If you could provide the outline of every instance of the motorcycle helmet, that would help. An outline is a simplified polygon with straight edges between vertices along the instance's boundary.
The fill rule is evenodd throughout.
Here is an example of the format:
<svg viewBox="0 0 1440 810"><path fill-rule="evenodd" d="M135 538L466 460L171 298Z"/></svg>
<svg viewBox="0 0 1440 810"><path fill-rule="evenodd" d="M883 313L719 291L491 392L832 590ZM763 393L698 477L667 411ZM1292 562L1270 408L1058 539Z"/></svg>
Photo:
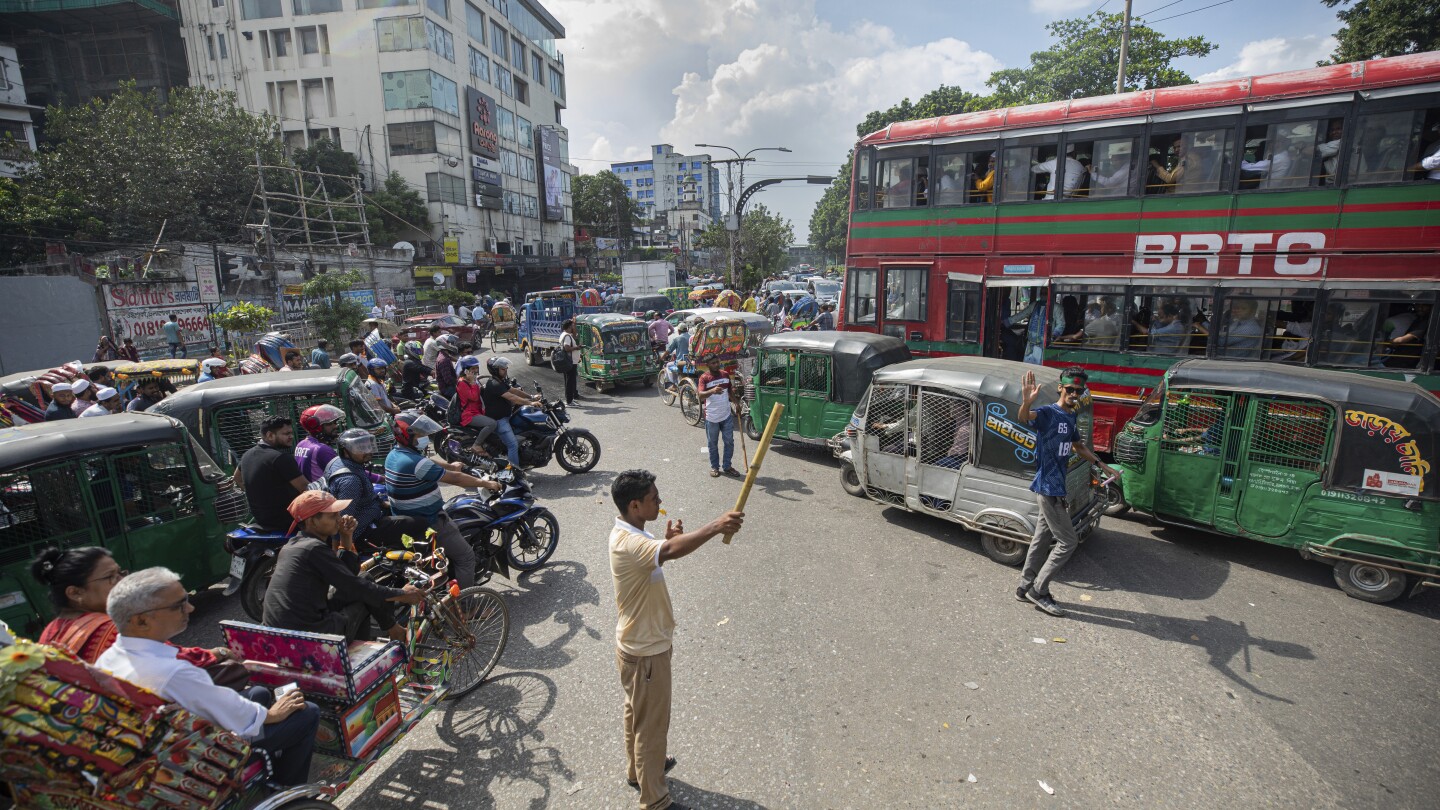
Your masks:
<svg viewBox="0 0 1440 810"><path fill-rule="evenodd" d="M496 355L487 359L486 364L487 369L491 376L498 376L498 370L503 369L509 369L512 364L511 360L505 357Z"/></svg>
<svg viewBox="0 0 1440 810"><path fill-rule="evenodd" d="M461 373L471 368L477 368L481 365L479 359L473 356L464 356L458 362L457 367Z"/></svg>
<svg viewBox="0 0 1440 810"><path fill-rule="evenodd" d="M310 436L319 436L323 434L326 425L345 420L345 413L336 406L325 404L310 407L302 413L299 420L301 425Z"/></svg>
<svg viewBox="0 0 1440 810"><path fill-rule="evenodd" d="M394 422L394 431L397 441L408 447L413 447L418 438L430 435L441 431L442 427L432 419L415 410L408 410L396 415Z"/></svg>
<svg viewBox="0 0 1440 810"><path fill-rule="evenodd" d="M354 368L360 365L359 359L355 354L346 352L338 358L337 363L341 368Z"/></svg>
<svg viewBox="0 0 1440 810"><path fill-rule="evenodd" d="M383 372L388 367L388 363L384 360L379 358L375 358L368 361L366 365L370 370Z"/></svg>
<svg viewBox="0 0 1440 810"><path fill-rule="evenodd" d="M453 334L445 334L436 339L440 346L450 354L455 355L459 353L461 344L459 338Z"/></svg>
<svg viewBox="0 0 1440 810"><path fill-rule="evenodd" d="M343 432L337 439L336 443L339 449L351 455L370 456L376 452L377 446L374 436L368 431L358 428L353 428Z"/></svg>
<svg viewBox="0 0 1440 810"><path fill-rule="evenodd" d="M647 321L654 320L659 316L655 310L650 310L645 313L645 318Z"/></svg>
<svg viewBox="0 0 1440 810"><path fill-rule="evenodd" d="M422 359L424 353L422 344L418 341L412 341L404 342L403 347L404 351L412 358L416 360Z"/></svg>

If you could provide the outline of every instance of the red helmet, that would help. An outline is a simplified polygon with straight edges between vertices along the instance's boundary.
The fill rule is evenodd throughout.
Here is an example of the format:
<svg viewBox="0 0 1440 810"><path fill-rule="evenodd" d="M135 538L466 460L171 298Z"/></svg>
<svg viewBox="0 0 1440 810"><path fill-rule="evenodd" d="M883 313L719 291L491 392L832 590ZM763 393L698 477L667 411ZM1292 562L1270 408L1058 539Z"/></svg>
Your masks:
<svg viewBox="0 0 1440 810"><path fill-rule="evenodd" d="M307 433L313 436L318 436L323 433L325 425L343 421L345 417L344 412L336 406L325 404L310 407L302 413L299 420L301 425Z"/></svg>

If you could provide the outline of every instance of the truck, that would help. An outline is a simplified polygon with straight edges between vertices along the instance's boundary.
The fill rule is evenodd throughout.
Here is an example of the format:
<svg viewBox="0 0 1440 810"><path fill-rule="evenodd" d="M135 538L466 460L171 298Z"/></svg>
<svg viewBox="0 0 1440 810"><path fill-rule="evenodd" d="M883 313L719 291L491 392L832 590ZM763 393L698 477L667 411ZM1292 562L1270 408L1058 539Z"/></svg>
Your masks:
<svg viewBox="0 0 1440 810"><path fill-rule="evenodd" d="M534 366L549 362L552 354L558 349L561 337L561 326L565 320L573 318L577 313L577 305L574 300L564 297L541 296L530 298L519 311L519 341L528 365Z"/></svg>
<svg viewBox="0 0 1440 810"><path fill-rule="evenodd" d="M658 293L662 289L677 286L674 265L668 261L636 261L622 263L622 294L631 297L641 295Z"/></svg>

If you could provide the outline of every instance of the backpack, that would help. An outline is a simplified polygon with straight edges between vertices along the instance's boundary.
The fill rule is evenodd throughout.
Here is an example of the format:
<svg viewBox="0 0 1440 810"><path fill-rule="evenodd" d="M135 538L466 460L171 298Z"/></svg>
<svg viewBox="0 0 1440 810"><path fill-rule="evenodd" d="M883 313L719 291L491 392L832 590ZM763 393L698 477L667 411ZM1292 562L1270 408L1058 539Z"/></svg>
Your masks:
<svg viewBox="0 0 1440 810"><path fill-rule="evenodd" d="M445 417L448 424L452 427L461 427L461 421L462 411L459 400L458 388L455 395L450 398L446 410Z"/></svg>

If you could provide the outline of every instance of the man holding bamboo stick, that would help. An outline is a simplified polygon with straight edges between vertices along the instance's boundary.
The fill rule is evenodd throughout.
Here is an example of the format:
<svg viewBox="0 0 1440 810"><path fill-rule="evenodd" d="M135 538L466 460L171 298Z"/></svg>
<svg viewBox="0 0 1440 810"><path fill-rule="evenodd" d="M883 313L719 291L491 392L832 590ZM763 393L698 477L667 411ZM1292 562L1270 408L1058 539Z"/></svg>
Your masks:
<svg viewBox="0 0 1440 810"><path fill-rule="evenodd" d="M625 697L623 718L627 782L640 791L639 803L642 810L660 810L681 807L671 801L665 775L677 762L666 753L671 703L671 653L675 623L662 565L691 553L717 535L737 533L743 522L743 512L730 511L694 532L686 533L681 520L667 521L664 541L645 530L646 523L659 519L661 502L654 474L644 470L627 470L618 475L612 486L612 498L619 513L609 538L610 562L618 607L617 640L617 664Z"/></svg>

